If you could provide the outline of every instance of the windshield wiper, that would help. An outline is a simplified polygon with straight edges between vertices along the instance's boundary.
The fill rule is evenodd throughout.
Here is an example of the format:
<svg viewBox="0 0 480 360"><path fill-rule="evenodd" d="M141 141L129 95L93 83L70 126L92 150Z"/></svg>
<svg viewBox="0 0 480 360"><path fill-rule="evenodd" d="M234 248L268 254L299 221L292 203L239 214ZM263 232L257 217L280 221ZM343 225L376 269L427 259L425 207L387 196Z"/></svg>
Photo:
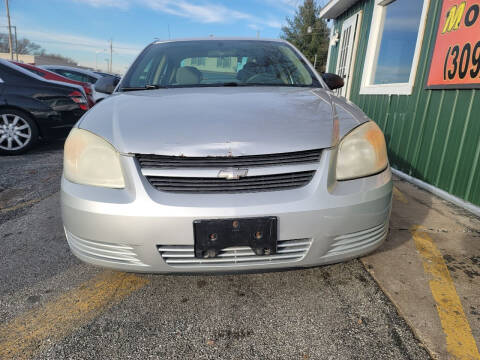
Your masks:
<svg viewBox="0 0 480 360"><path fill-rule="evenodd" d="M225 82L218 85L229 87L232 86L237 86L241 85L237 82ZM216 85L215 83L214 85Z"/></svg>
<svg viewBox="0 0 480 360"><path fill-rule="evenodd" d="M265 87L313 87L312 85L296 84L275 83L267 83L245 82L247 83L242 83L238 85L241 86L246 86Z"/></svg>
<svg viewBox="0 0 480 360"><path fill-rule="evenodd" d="M122 91L132 91L149 90L160 89L169 88L166 86L164 86L152 84L148 84L143 87L123 87L119 89Z"/></svg>

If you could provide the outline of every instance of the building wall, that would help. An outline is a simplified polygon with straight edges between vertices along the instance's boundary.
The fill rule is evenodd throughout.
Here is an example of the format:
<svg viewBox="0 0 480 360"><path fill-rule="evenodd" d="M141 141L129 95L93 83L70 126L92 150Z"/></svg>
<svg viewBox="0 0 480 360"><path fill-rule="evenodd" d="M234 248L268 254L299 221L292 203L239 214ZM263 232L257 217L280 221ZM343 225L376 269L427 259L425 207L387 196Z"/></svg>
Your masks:
<svg viewBox="0 0 480 360"><path fill-rule="evenodd" d="M55 56L45 55L35 55L19 54L18 57L18 61L24 63L40 66L38 65L57 65L76 66L76 63L71 63L73 62L66 60L68 59L59 58ZM0 53L0 59L10 60L10 53ZM17 56L14 53L14 59L16 62Z"/></svg>
<svg viewBox="0 0 480 360"><path fill-rule="evenodd" d="M18 60L19 62L30 63L34 62L34 56L32 55L25 55L19 54L18 56ZM0 53L0 59L10 60L10 54L8 53ZM16 61L17 56L18 55L14 54L14 60Z"/></svg>
<svg viewBox="0 0 480 360"><path fill-rule="evenodd" d="M362 9L362 21L352 83L351 100L364 110L369 117L378 123L385 133L388 149L390 162L393 167L468 201L480 206L480 90L425 90L425 84L428 73L428 60L435 41L436 24L441 7L441 1L431 0L430 4L417 74L412 95L407 96L391 95L359 95L366 51L373 11L374 0L364 0L359 2L340 17L334 24L339 33L344 20ZM331 56L328 72L336 72L338 46L330 48Z"/></svg>

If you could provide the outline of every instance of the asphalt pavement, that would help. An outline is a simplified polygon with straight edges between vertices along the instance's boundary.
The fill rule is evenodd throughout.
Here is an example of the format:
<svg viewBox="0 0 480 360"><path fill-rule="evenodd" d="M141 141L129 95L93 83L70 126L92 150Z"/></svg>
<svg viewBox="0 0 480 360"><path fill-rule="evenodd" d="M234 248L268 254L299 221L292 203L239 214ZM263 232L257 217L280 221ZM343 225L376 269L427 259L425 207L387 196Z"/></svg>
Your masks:
<svg viewBox="0 0 480 360"><path fill-rule="evenodd" d="M59 186L62 164L62 142L42 145L26 155L0 158L0 359L7 359L253 359L430 359L429 355L390 301L358 260L329 266L281 272L208 276L204 275L139 275L108 271L82 263L70 253L63 232L59 206Z"/></svg>

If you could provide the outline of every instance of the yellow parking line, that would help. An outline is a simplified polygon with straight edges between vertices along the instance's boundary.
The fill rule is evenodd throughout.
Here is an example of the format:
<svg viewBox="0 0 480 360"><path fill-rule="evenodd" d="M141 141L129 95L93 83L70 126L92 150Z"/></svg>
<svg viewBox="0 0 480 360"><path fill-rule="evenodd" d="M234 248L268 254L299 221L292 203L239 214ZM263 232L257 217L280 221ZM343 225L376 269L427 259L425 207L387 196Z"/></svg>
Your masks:
<svg viewBox="0 0 480 360"><path fill-rule="evenodd" d="M422 257L424 271L432 277L429 283L435 302L444 333L446 337L447 351L454 358L460 360L480 360L480 355L458 295L457 295L455 287L442 255L429 235L419 227L414 227L411 230L416 247Z"/></svg>
<svg viewBox="0 0 480 360"><path fill-rule="evenodd" d="M4 208L0 208L0 214L12 211L29 206L37 203L48 198L53 195L51 195L41 198L37 198L24 202L20 203L10 207Z"/></svg>
<svg viewBox="0 0 480 360"><path fill-rule="evenodd" d="M127 296L131 293L147 284L148 280L133 274L105 271L71 291L37 309L32 310L20 316L5 324L0 325L0 359L16 359L27 358L33 355L43 340L57 341L65 337L75 329L89 322L104 310Z"/></svg>
<svg viewBox="0 0 480 360"><path fill-rule="evenodd" d="M407 205L408 201L406 197L398 188L394 186L393 189L393 195L395 199Z"/></svg>

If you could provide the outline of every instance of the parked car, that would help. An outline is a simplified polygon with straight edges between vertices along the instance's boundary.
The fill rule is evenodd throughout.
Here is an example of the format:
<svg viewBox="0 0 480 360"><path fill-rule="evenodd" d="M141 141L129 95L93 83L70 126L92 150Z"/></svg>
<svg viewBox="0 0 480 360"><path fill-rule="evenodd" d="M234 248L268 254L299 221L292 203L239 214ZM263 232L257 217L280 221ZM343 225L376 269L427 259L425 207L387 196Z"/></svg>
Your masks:
<svg viewBox="0 0 480 360"><path fill-rule="evenodd" d="M33 147L37 142L39 138L46 139L61 138L66 136L72 127L89 108L82 86L47 80L23 68L4 60L0 60L0 154L14 155L22 153Z"/></svg>
<svg viewBox="0 0 480 360"><path fill-rule="evenodd" d="M11 61L16 65L28 70L48 80L53 80L82 86L86 94L86 96L89 106L92 107L95 103L93 96L94 91L92 85L89 83L72 80L60 75L45 69L40 68L33 65L17 62Z"/></svg>
<svg viewBox="0 0 480 360"><path fill-rule="evenodd" d="M234 40L208 39L159 42L149 45L138 57L111 96L88 112L71 132L65 144L61 197L62 216L67 240L73 253L83 261L120 270L144 272L204 272L278 269L292 267L305 267L342 261L368 253L379 247L387 236L392 194L392 181L383 132L357 107L331 91L343 85L343 79L328 73L322 79L303 55L288 42L273 40Z"/></svg>
<svg viewBox="0 0 480 360"><path fill-rule="evenodd" d="M104 76L97 74L92 71L85 69L78 68L69 66L57 65L41 65L40 67L56 73L73 80L90 83L90 84L94 84L99 79Z"/></svg>
<svg viewBox="0 0 480 360"><path fill-rule="evenodd" d="M115 77L120 78L120 76L116 74L109 73L97 71L92 71L95 73L102 76L103 77L111 76Z"/></svg>
<svg viewBox="0 0 480 360"><path fill-rule="evenodd" d="M86 69L82 69L68 66L56 65L42 65L41 68L54 72L60 75L70 79L82 82L86 82L94 85L97 81L103 77L103 76L92 71ZM95 90L93 95L95 102L99 102L108 96L109 94L102 93Z"/></svg>

